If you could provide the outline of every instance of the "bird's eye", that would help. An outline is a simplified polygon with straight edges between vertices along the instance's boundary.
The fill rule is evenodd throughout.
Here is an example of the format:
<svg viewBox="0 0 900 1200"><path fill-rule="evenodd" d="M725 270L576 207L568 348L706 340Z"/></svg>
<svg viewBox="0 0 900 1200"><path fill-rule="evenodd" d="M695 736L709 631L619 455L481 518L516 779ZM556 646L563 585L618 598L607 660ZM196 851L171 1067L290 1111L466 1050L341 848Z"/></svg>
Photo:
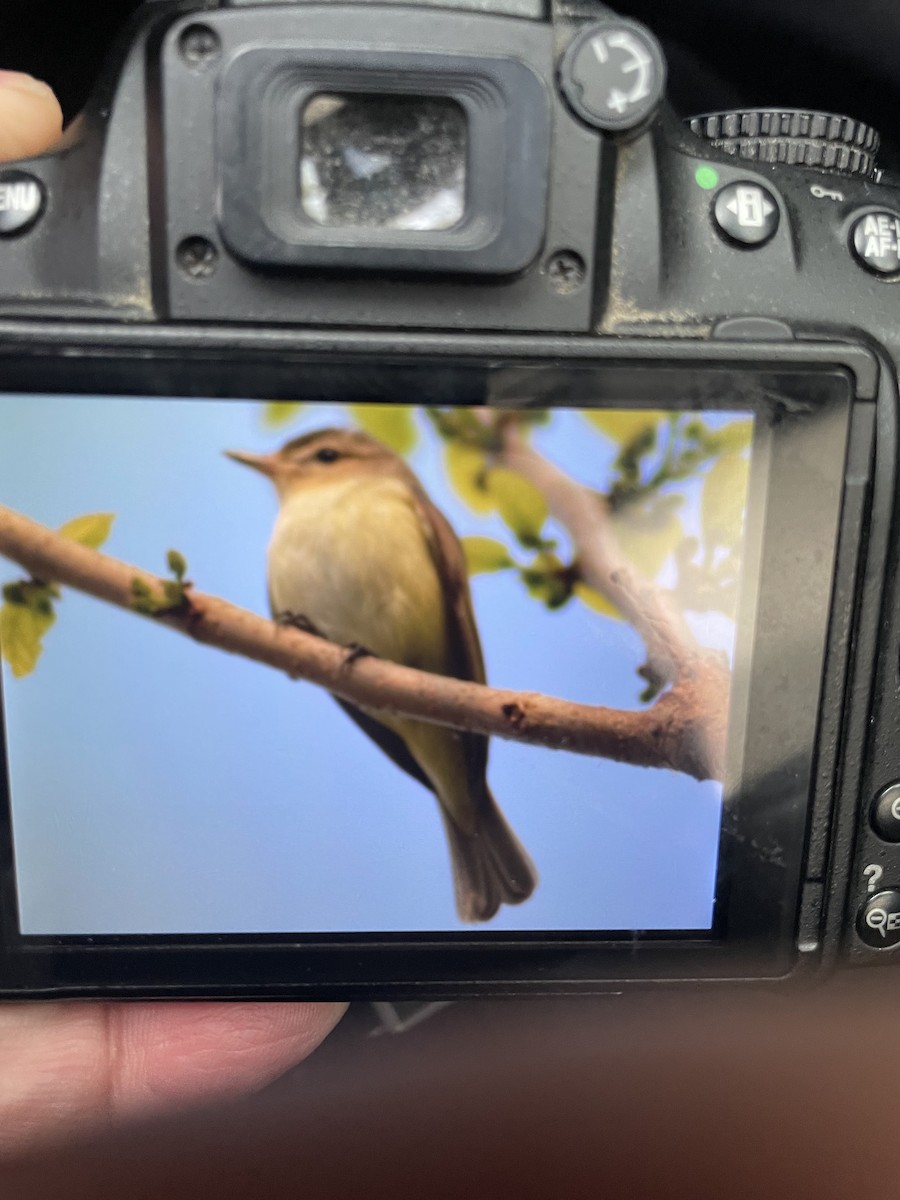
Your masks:
<svg viewBox="0 0 900 1200"><path fill-rule="evenodd" d="M339 459L340 455L338 451L329 447L325 447L316 452L315 459L320 462L328 464L333 463Z"/></svg>

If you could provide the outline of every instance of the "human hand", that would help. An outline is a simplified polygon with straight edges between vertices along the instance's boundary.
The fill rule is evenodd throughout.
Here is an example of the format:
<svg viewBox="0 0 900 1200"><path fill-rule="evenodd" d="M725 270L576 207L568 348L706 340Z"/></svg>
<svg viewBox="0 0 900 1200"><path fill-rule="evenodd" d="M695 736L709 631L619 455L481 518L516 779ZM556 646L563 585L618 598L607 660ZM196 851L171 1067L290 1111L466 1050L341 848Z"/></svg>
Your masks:
<svg viewBox="0 0 900 1200"><path fill-rule="evenodd" d="M881 984L854 978L812 994L755 990L642 993L579 1000L463 1005L399 1038L377 1038L341 1048L309 1066L307 1078L253 1097L178 1117L163 1117L0 1165L0 1195L20 1200L183 1200L214 1196L217 1200L407 1200L481 1200L594 1200L605 1196L642 1200L836 1200L897 1195L896 1149L892 1135L892 1087L895 1071L896 988L888 968Z"/></svg>
<svg viewBox="0 0 900 1200"><path fill-rule="evenodd" d="M61 136L63 117L58 100L48 85L22 73L0 70L0 160L10 160L37 155L48 149Z"/></svg>
<svg viewBox="0 0 900 1200"><path fill-rule="evenodd" d="M344 1007L330 1004L167 1003L163 1002L0 1004L0 1157L23 1153L44 1140L62 1138L76 1128L113 1124L129 1116L169 1111L181 1105L251 1092L289 1069L313 1050L339 1020ZM0 71L0 161L43 154L61 136L62 111L50 87L18 72Z"/></svg>
<svg viewBox="0 0 900 1200"><path fill-rule="evenodd" d="M305 1003L123 1002L66 1002L54 1003L0 1003L0 1159L27 1152L47 1141L63 1140L75 1132L119 1123L132 1118L234 1097L260 1089L306 1057L325 1038L344 1012L342 1005Z"/></svg>

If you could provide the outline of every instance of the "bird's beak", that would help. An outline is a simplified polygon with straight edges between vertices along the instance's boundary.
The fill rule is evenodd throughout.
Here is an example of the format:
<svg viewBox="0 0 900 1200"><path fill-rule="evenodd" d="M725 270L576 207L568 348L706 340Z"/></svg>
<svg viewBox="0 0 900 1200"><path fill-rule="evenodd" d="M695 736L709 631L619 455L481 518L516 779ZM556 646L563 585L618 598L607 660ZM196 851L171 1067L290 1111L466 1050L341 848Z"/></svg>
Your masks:
<svg viewBox="0 0 900 1200"><path fill-rule="evenodd" d="M270 478L274 478L276 467L276 454L260 455L246 452L230 451L225 451L226 456L237 462L255 469Z"/></svg>

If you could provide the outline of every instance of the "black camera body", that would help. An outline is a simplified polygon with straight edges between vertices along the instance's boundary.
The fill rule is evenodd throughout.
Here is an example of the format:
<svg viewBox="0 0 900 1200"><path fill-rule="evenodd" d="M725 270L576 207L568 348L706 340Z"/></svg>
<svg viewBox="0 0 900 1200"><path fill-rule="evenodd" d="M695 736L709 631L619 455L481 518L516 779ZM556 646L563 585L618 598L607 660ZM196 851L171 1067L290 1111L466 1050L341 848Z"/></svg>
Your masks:
<svg viewBox="0 0 900 1200"><path fill-rule="evenodd" d="M876 169L877 134L856 120L813 113L745 112L678 121L665 104L665 62L652 33L596 4L546 4L540 0L382 5L235 0L219 7L149 2L62 149L0 171L0 391L27 406L42 397L160 397L239 397L320 404L424 404L442 412L619 411L688 414L735 410L754 419L725 745L721 829L708 928L596 922L502 928L221 925L62 929L24 923L22 880L34 835L17 803L15 756L26 756L14 680L5 682L7 793L0 811L0 994L15 996L450 996L620 989L624 984L809 979L836 967L889 964L900 941L900 626L897 589L897 382L900 334L890 306L900 279L900 191ZM568 743L560 734L554 754L563 782ZM148 447L141 471L168 473ZM566 783L541 801L563 811ZM14 558L0 512L0 555ZM663 704L675 674L644 702ZM40 752L51 759L59 727ZM632 756L637 772L659 764ZM30 584L51 582L29 566Z"/></svg>

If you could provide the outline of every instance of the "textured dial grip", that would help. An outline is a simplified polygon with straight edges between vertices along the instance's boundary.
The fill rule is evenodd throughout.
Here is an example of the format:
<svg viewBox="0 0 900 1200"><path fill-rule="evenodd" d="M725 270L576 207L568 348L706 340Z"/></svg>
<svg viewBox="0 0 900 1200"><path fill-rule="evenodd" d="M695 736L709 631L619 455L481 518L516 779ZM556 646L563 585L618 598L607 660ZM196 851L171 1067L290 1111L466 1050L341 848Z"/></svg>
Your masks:
<svg viewBox="0 0 900 1200"><path fill-rule="evenodd" d="M877 131L864 123L844 116L815 111L754 109L710 114L689 118L691 131L726 153L752 161L782 164L866 177L875 174L875 157L880 141Z"/></svg>

